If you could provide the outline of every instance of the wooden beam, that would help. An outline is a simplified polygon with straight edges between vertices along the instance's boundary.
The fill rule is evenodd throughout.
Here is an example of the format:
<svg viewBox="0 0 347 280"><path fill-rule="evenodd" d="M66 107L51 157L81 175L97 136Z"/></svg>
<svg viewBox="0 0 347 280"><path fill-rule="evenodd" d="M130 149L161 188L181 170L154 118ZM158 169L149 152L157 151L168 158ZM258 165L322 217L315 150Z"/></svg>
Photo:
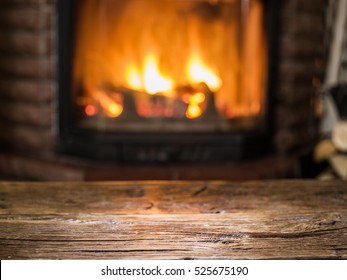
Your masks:
<svg viewBox="0 0 347 280"><path fill-rule="evenodd" d="M262 181L245 183L217 182L142 182L123 183L119 182L87 183L28 183L0 182L0 259L215 259L347 259L347 182L287 181Z"/></svg>

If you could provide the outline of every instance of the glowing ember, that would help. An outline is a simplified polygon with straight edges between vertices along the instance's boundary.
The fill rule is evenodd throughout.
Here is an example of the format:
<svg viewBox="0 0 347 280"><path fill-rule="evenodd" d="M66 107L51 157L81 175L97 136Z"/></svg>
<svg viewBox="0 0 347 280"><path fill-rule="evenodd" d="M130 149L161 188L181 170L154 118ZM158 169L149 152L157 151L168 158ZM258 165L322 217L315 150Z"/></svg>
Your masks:
<svg viewBox="0 0 347 280"><path fill-rule="evenodd" d="M202 108L201 107L202 104L205 100L205 94L199 92L190 96L186 103L189 103L188 107L186 111L186 117L190 119L194 119L200 117L203 112Z"/></svg>
<svg viewBox="0 0 347 280"><path fill-rule="evenodd" d="M202 111L200 107L198 106L200 105L194 104L190 104L187 109L186 113L186 117L190 119L193 119L199 117L202 113Z"/></svg>
<svg viewBox="0 0 347 280"><path fill-rule="evenodd" d="M109 117L113 117L114 118L119 116L119 114L120 116L123 110L123 107L120 105L116 103L109 103L107 107L106 112Z"/></svg>
<svg viewBox="0 0 347 280"><path fill-rule="evenodd" d="M193 95L189 98L189 103L197 103L195 104L203 103L205 100L205 95L206 94L199 92Z"/></svg>
<svg viewBox="0 0 347 280"><path fill-rule="evenodd" d="M95 106L94 105L90 105L90 104L85 107L85 112L87 116L94 116L97 112L97 110Z"/></svg>

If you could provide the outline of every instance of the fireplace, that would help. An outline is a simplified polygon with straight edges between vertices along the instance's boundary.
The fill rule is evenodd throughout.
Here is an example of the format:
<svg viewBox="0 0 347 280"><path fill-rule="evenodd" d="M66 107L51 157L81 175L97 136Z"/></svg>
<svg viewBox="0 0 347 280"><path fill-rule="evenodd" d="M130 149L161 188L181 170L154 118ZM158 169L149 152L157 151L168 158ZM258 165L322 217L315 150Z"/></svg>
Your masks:
<svg viewBox="0 0 347 280"><path fill-rule="evenodd" d="M276 25L275 1L251 0L194 1L150 0L145 1L135 0L120 1L116 0L89 0L85 1L58 1L60 49L60 82L60 134L59 147L62 152L93 158L121 162L127 161L172 162L230 161L257 155L268 150L266 146L271 142L269 115L270 109L268 100L272 82L269 71L275 51L272 35Z"/></svg>
<svg viewBox="0 0 347 280"><path fill-rule="evenodd" d="M97 83L96 90L111 95L120 90L121 97L138 94L152 101L152 116L144 116L137 112L131 128L142 127L138 132L121 127L125 115L111 118L104 115L102 105L97 102L87 109L91 117L87 117L86 110L89 95L83 83L77 84L72 80L77 23L76 4L89 1L43 0L3 0L0 5L0 174L13 178L48 180L77 180L178 179L221 179L236 180L291 177L297 174L297 159L316 139L316 126L313 110L314 98L324 71L324 46L322 42L324 27L325 0L306 0L261 1L263 10L266 57L264 88L259 94L260 112L251 114L240 107L232 113L224 103L220 88L211 86L208 81L200 78L196 82L185 75L181 81L173 71L176 67L168 67L156 52L157 74L174 81L173 90L179 96L186 96L173 101L182 105L179 115L171 113L165 104L172 104L171 99L161 92L151 93L142 87L129 86L122 74L123 83L109 79ZM217 57L211 62L207 54L199 53L200 60L214 75L223 80ZM190 103L201 111L201 116L188 118L186 113ZM139 58L136 64L138 75L142 81L145 56ZM189 101L196 91L202 91L204 102ZM213 94L213 112L205 115L207 102ZM182 59L180 72L186 75L189 59ZM217 1L209 1L197 12L203 15L208 7ZM204 16L214 18L222 9L216 8ZM59 34L57 20L60 12L64 18ZM137 95L132 107L137 111ZM238 11L248 11L239 5ZM203 2L193 0L184 2L194 3ZM165 114L158 117L158 109ZM95 125L95 118L102 121ZM242 50L240 38L238 50ZM99 114L91 113L96 108Z"/></svg>

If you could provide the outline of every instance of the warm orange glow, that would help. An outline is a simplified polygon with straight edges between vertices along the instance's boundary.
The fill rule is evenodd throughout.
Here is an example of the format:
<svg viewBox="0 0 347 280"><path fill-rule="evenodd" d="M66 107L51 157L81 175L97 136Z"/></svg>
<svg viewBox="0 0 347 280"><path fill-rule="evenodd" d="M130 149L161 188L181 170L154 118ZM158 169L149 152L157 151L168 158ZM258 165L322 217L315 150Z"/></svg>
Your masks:
<svg viewBox="0 0 347 280"><path fill-rule="evenodd" d="M123 110L123 108L120 104L113 102L109 104L108 105L106 111L107 115L112 118L118 117L120 114L121 116L121 114Z"/></svg>
<svg viewBox="0 0 347 280"><path fill-rule="evenodd" d="M217 91L222 86L222 82L220 78L215 74L213 72L201 59L197 54L193 54L190 58L187 67L187 73L189 78L192 83L198 83L202 82L206 83L209 88L214 91Z"/></svg>
<svg viewBox="0 0 347 280"><path fill-rule="evenodd" d="M135 111L141 117L174 118L197 118L203 114L206 107L207 92L199 94L199 83L205 83L212 92L216 111L221 117L230 119L240 117L257 116L262 114L266 87L267 59L267 47L266 43L264 1L260 0L206 1L149 1L129 0L125 1L113 0L106 1L94 0L84 0L76 19L76 36L74 46L72 90L74 94L76 105L81 106L86 116L101 113L112 118L120 116L123 112L123 92L133 95ZM111 92L105 91L105 86L107 90L117 89L125 90L118 94L122 98L118 98ZM96 112L90 107L86 108L89 104L95 106ZM87 102L79 103L81 98Z"/></svg>
<svg viewBox="0 0 347 280"><path fill-rule="evenodd" d="M149 54L145 56L143 64L143 70L141 75L136 66L132 65L128 66L126 70L126 78L128 85L131 89L142 90L150 94L155 94L160 92L163 93L171 91L173 88L173 81L169 78L163 75L159 69L157 60L156 56L152 54Z"/></svg>
<svg viewBox="0 0 347 280"><path fill-rule="evenodd" d="M200 117L203 112L202 108L201 107L202 104L205 100L205 94L200 92L194 94L189 96L189 98L186 97L185 96L183 101L189 104L188 106L185 114L187 118L192 119Z"/></svg>
<svg viewBox="0 0 347 280"><path fill-rule="evenodd" d="M198 118L202 113L202 111L199 105L194 103L192 104L190 104L187 109L186 113L186 117L190 119Z"/></svg>
<svg viewBox="0 0 347 280"><path fill-rule="evenodd" d="M196 104L203 103L205 100L205 94L200 92L199 92L197 93L196 93L190 97L189 102L190 103L198 103Z"/></svg>
<svg viewBox="0 0 347 280"><path fill-rule="evenodd" d="M97 98L106 115L111 118L115 118L121 115L123 111L123 106L117 102L115 101L104 92L105 91L100 90L96 90L95 93L95 95Z"/></svg>
<svg viewBox="0 0 347 280"><path fill-rule="evenodd" d="M136 67L135 65L131 65L127 67L126 72L126 78L128 86L132 89L139 90L143 90L143 85L140 73Z"/></svg>
<svg viewBox="0 0 347 280"><path fill-rule="evenodd" d="M167 93L174 88L174 83L172 79L162 74L159 68L156 56L152 54L145 55L143 66L143 71L142 76L135 65L129 65L126 70L126 79L129 87L138 90L143 90L150 94L163 93ZM222 80L216 75L213 72L201 59L196 53L189 58L187 65L187 75L190 82L192 84L203 82L206 83L211 90L216 91L222 86Z"/></svg>
<svg viewBox="0 0 347 280"><path fill-rule="evenodd" d="M153 55L147 55L144 62L144 78L143 76L145 90L147 93L154 94L160 92L165 92L170 91L173 87L173 81L161 74L158 68L157 60L155 56Z"/></svg>
<svg viewBox="0 0 347 280"><path fill-rule="evenodd" d="M95 106L93 105L87 105L85 108L85 112L87 116L94 116L96 114L97 110Z"/></svg>

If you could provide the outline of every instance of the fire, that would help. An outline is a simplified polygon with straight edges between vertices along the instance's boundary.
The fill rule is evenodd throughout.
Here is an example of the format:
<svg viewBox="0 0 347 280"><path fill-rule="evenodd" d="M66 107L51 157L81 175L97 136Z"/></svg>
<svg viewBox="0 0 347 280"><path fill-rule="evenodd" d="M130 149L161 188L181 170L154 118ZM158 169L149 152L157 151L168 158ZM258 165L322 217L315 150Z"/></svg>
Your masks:
<svg viewBox="0 0 347 280"><path fill-rule="evenodd" d="M95 92L95 96L96 96L100 104L104 111L105 115L106 115L111 118L115 118L121 115L123 111L123 107L122 104L120 104L107 95L104 91L100 90L96 90Z"/></svg>
<svg viewBox="0 0 347 280"><path fill-rule="evenodd" d="M141 73L136 66L132 64L127 67L126 72L126 80L129 87L136 90L143 90L150 94L155 94L159 92L163 93L167 93L174 88L174 83L172 79L162 74L158 66L157 57L151 53L145 56L143 64L143 73ZM209 68L197 54L193 54L189 59L187 65L187 77L190 83L193 84L203 82L207 84L210 89L215 91L221 88L222 82L220 78Z"/></svg>
<svg viewBox="0 0 347 280"><path fill-rule="evenodd" d="M129 86L133 89L137 90L141 90L143 89L143 85L142 80L140 73L135 65L131 65L127 67L126 72L126 79Z"/></svg>
<svg viewBox="0 0 347 280"><path fill-rule="evenodd" d="M203 103L205 100L205 94L201 92L199 92L195 94L190 97L189 102L190 103L197 103L195 104Z"/></svg>
<svg viewBox="0 0 347 280"><path fill-rule="evenodd" d="M95 106L90 104L88 104L85 108L85 112L87 116L94 116L97 112L97 110Z"/></svg>
<svg viewBox="0 0 347 280"><path fill-rule="evenodd" d="M118 1L85 0L77 13L73 54L72 89L76 104L82 108L85 116L101 115L113 118L120 116L126 117L123 110L134 110L141 118L185 118L194 119L203 115L211 99L216 112L222 117L229 119L248 116L256 116L262 114L267 80L267 48L264 24L265 20L264 0L243 1L239 0L214 2L208 1L140 1L136 0ZM210 89L205 91L201 89L199 83L204 83ZM80 96L88 100L82 104L78 103ZM123 107L123 102L132 105Z"/></svg>
<svg viewBox="0 0 347 280"><path fill-rule="evenodd" d="M197 83L204 82L211 90L216 91L221 87L222 83L221 79L215 74L213 72L202 60L197 54L193 54L190 58L187 67L187 73L189 78L192 83Z"/></svg>
<svg viewBox="0 0 347 280"><path fill-rule="evenodd" d="M126 75L126 80L131 89L142 90L150 94L155 94L161 92L166 93L172 90L174 86L172 80L161 73L158 66L157 57L152 54L148 54L145 58L143 64L143 71L142 76L134 65L127 66Z"/></svg>
<svg viewBox="0 0 347 280"><path fill-rule="evenodd" d="M126 80L130 88L137 90L143 91L151 95L161 93L168 96L176 86L171 78L165 76L160 70L158 65L157 58L154 54L149 54L144 57L142 74L135 65L131 64L126 68ZM193 54L188 60L186 68L188 73L187 78L190 84L194 84L204 82L212 90L218 90L221 86L222 83L220 78L209 68L197 54ZM182 97L182 101L188 104L185 114L186 118L193 119L200 117L203 112L202 105L205 100L205 94L201 92L198 92L192 95L190 94ZM113 111L118 112L115 107Z"/></svg>
<svg viewBox="0 0 347 280"><path fill-rule="evenodd" d="M145 59L144 66L144 78L143 76L144 83L144 87L147 93L152 94L154 94L160 92L165 92L170 91L173 87L173 81L168 78L167 78L161 74L158 68L157 61L156 57L153 55L148 55Z"/></svg>
<svg viewBox="0 0 347 280"><path fill-rule="evenodd" d="M205 100L205 94L199 92L190 96L187 100L188 106L185 114L187 118L192 119L194 119L200 117L203 112L202 108L201 107L202 104Z"/></svg>
<svg viewBox="0 0 347 280"><path fill-rule="evenodd" d="M190 104L187 109L186 113L186 117L190 119L193 119L199 117L202 113L202 111L198 104L192 103L194 104Z"/></svg>
<svg viewBox="0 0 347 280"><path fill-rule="evenodd" d="M117 117L122 113L123 109L123 108L120 104L113 102L112 102L108 104L106 108L106 113L109 117L113 118Z"/></svg>

